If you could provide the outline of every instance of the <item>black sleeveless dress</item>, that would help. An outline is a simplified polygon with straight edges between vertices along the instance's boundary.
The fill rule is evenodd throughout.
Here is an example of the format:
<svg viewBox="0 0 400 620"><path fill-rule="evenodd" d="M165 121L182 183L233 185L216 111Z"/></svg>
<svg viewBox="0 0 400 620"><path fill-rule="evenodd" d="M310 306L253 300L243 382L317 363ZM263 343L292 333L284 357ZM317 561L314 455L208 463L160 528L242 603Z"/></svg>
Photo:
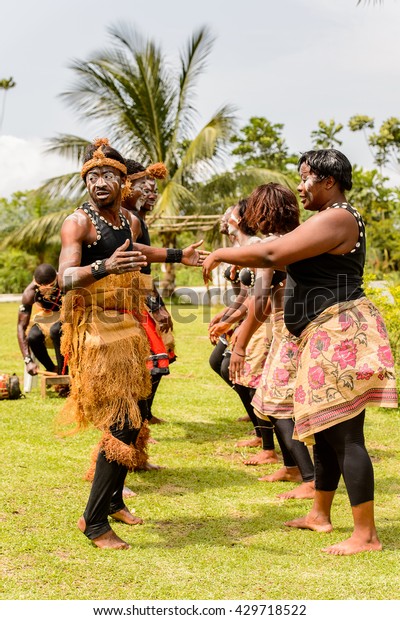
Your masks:
<svg viewBox="0 0 400 620"><path fill-rule="evenodd" d="M298 337L307 325L327 308L339 302L354 300L364 296L363 285L363 273L365 261L366 250L365 227L361 216L357 210L347 203L335 203L330 208L344 208L355 217L359 227L359 236L354 248L348 253L340 255L326 253L293 263L287 267L287 277L285 291L284 318L286 326L291 333Z"/></svg>

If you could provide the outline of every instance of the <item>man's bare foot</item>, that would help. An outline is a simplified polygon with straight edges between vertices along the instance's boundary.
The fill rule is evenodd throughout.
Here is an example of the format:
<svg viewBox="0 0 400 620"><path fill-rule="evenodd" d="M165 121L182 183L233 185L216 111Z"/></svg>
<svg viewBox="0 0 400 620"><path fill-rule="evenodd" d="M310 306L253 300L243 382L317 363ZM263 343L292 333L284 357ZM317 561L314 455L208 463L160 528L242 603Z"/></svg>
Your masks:
<svg viewBox="0 0 400 620"><path fill-rule="evenodd" d="M130 549L130 545L117 536L114 531L111 529L105 533L94 539L90 539L92 543L99 548L104 549L114 549L118 550L121 549L123 550ZM85 532L86 527L86 523L83 516L78 519L77 525L81 532Z"/></svg>
<svg viewBox="0 0 400 620"><path fill-rule="evenodd" d="M237 419L237 422L250 422L251 420L251 419L247 414L246 416L240 417Z"/></svg>
<svg viewBox="0 0 400 620"><path fill-rule="evenodd" d="M124 508L117 512L110 515L114 520L119 521L128 525L136 525L143 524L143 519L134 516L126 506Z"/></svg>
<svg viewBox="0 0 400 620"><path fill-rule="evenodd" d="M122 494L124 498L134 497L138 495L128 487L126 486L123 487L123 492Z"/></svg>
<svg viewBox="0 0 400 620"><path fill-rule="evenodd" d="M258 447L262 445L262 439L258 437L254 437L253 439L243 440L238 441L235 445L237 447Z"/></svg>
<svg viewBox="0 0 400 620"><path fill-rule="evenodd" d="M314 499L315 493L315 485L314 480L310 482L304 482L290 491L282 493L277 495L280 499Z"/></svg>
<svg viewBox="0 0 400 620"><path fill-rule="evenodd" d="M155 465L149 462L146 462L144 465L136 467L135 470L136 471L147 471L160 470L165 469L165 466L163 466Z"/></svg>
<svg viewBox="0 0 400 620"><path fill-rule="evenodd" d="M284 466L272 474L268 475L258 478L259 481L268 482L277 482L282 481L297 482L301 482L302 478L298 467L288 467Z"/></svg>
<svg viewBox="0 0 400 620"><path fill-rule="evenodd" d="M382 545L376 535L364 538L353 534L350 538L340 543L338 543L322 549L323 552L334 555L350 555L363 552L376 551L382 551Z"/></svg>
<svg viewBox="0 0 400 620"><path fill-rule="evenodd" d="M324 532L328 533L332 531L333 527L329 519L326 515L321 515L318 513L313 513L311 512L304 517L300 518L290 521L284 523L285 526L301 529L307 529L312 530L318 532Z"/></svg>
<svg viewBox="0 0 400 620"><path fill-rule="evenodd" d="M155 417L157 416L152 416L149 421L148 423L151 424L162 424L166 423L166 421L162 419Z"/></svg>
<svg viewBox="0 0 400 620"><path fill-rule="evenodd" d="M273 464L278 462L278 456L274 450L261 450L260 452L246 460L244 462L245 465L254 465Z"/></svg>

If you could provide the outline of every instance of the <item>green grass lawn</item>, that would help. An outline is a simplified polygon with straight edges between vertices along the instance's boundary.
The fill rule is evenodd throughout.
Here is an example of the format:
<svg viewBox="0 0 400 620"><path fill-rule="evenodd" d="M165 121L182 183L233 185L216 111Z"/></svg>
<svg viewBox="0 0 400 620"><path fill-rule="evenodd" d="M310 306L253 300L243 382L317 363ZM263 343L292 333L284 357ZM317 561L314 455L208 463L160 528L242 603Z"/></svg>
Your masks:
<svg viewBox="0 0 400 620"><path fill-rule="evenodd" d="M21 401L0 401L1 472L0 499L0 599L129 600L233 600L399 599L400 589L400 436L398 411L370 409L367 416L367 443L374 462L376 481L376 520L384 552L344 557L327 556L319 550L327 544L347 538L351 531L351 514L345 490L341 484L333 507L333 534L289 530L282 522L306 513L311 501L280 501L275 495L291 487L290 483L260 483L256 477L274 470L276 466L246 467L241 462L248 452L234 448L235 440L246 437L251 427L235 420L243 414L238 396L211 371L207 361L212 348L207 337L208 311L174 307L177 345L178 360L171 368L171 375L163 379L155 400L154 414L167 420L167 424L150 427L158 444L150 446L151 462L165 466L165 470L128 475L128 485L139 494L126 502L146 523L132 528L116 523L113 529L133 546L128 552L104 551L94 548L75 526L86 504L90 485L82 479L98 434L94 430L68 437L59 437L56 418L63 401L54 393L42 400L38 388ZM0 303L1 334L0 371L22 373L23 365L16 338L17 303Z"/></svg>

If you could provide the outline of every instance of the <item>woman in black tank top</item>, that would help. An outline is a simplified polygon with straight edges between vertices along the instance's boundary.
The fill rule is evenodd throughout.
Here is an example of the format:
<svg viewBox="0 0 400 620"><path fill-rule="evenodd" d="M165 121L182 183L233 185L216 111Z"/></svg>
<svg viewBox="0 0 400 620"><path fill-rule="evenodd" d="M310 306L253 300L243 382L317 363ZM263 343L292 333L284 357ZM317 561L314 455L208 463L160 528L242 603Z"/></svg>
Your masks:
<svg viewBox="0 0 400 620"><path fill-rule="evenodd" d="M246 248L217 250L206 259L203 267L205 282L209 279L210 271L222 261L241 266L287 268L288 275L285 320L288 329L300 338L300 354L298 362L294 398L295 432L300 439L309 443L313 442L316 492L312 509L305 517L288 522L289 526L323 532L331 532L331 507L341 474L344 480L352 509L354 531L347 540L323 549L331 555L348 555L381 549L374 521L374 484L372 463L365 447L363 429L366 406L398 407L393 358L384 322L377 309L363 294L362 279L365 254L365 233L361 215L347 203L344 192L352 188L352 168L347 158L336 149L304 152L298 163L301 180L297 190L304 208L317 213L293 231L270 243Z"/></svg>

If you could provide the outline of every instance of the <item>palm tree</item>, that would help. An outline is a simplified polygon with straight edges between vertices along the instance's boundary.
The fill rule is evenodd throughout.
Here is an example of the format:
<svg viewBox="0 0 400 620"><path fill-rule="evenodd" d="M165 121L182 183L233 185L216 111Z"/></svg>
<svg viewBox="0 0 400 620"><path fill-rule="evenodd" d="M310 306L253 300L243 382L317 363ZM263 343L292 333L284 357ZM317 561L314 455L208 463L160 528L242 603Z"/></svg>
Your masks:
<svg viewBox="0 0 400 620"><path fill-rule="evenodd" d="M220 107L204 126L197 131L195 126L196 112L193 102L197 82L206 65L214 39L208 27L202 27L191 36L179 58L179 70L172 69L161 48L152 40L145 40L136 32L123 25L110 28L111 46L83 61L75 60L71 66L77 78L71 89L62 94L63 99L83 120L92 122L95 128L94 135L108 137L111 144L126 156L136 159L145 165L151 162L164 161L169 171L169 177L160 183L160 196L156 211L168 216L193 212L204 204L198 192L199 188L219 174L236 124L233 107L227 105ZM89 140L76 136L61 134L51 140L48 150L80 160ZM70 198L81 197L86 191L77 173L52 179L43 187L53 196L67 192ZM164 246L175 245L176 233L164 233L161 237ZM233 172L230 179L231 192L236 184ZM263 183L269 180L267 171L262 172ZM173 281L172 274L167 273L166 280ZM173 265L167 264L167 270L173 269ZM44 224L49 227L48 219Z"/></svg>
<svg viewBox="0 0 400 620"><path fill-rule="evenodd" d="M0 90L4 90L2 105L2 107L0 117L0 131L1 131L3 123L5 113L6 97L8 90L15 87L16 83L12 77L8 78L10 79L4 79L0 80Z"/></svg>
<svg viewBox="0 0 400 620"><path fill-rule="evenodd" d="M73 87L61 96L84 121L95 121L96 135L107 135L112 145L126 156L134 158L144 164L163 160L169 171L169 178L161 184L162 193L158 206L159 210L165 213L177 213L189 203L195 202L195 197L188 187L187 180L205 178L208 173L215 171L234 128L233 109L229 106L222 106L196 135L194 125L193 95L197 80L204 68L213 43L213 38L208 28L203 27L190 38L184 51L180 56L180 71L172 71L161 49L151 40L143 40L139 34L124 26L110 28L111 47L84 61L75 60L71 67L78 78ZM81 156L88 141L71 135L60 135L52 140L48 150L73 157Z"/></svg>

